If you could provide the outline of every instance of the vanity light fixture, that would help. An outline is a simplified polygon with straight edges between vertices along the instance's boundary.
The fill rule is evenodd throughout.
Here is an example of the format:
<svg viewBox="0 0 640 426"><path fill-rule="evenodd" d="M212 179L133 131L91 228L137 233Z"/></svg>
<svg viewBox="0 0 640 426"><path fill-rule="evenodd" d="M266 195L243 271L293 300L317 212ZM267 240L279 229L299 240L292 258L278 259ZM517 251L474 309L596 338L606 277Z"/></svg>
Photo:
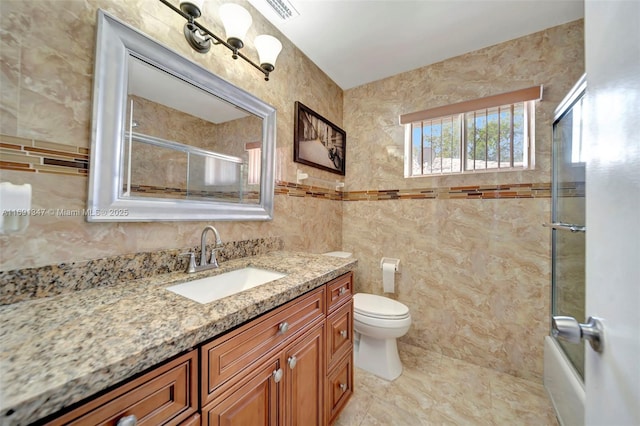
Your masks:
<svg viewBox="0 0 640 426"><path fill-rule="evenodd" d="M244 39L248 30L252 23L252 18L248 11L241 6L231 3L222 4L219 11L226 35L225 41L194 20L202 15L202 8L204 0L181 0L179 9L166 0L159 0L164 4L187 20L184 27L184 36L194 50L200 53L205 53L209 51L212 44L216 45L220 44L231 50L233 59L241 58L262 72L265 77L265 81L269 81L269 75L275 68L275 61L282 48L281 42L275 37L268 35L258 35L254 42L258 54L260 66L239 51L244 45Z"/></svg>

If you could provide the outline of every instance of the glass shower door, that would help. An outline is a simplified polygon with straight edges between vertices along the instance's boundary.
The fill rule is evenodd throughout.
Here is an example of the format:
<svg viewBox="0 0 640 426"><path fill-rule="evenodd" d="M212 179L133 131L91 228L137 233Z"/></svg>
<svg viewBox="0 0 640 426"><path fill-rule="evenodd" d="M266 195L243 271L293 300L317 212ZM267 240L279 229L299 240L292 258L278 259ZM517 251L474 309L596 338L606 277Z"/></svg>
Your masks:
<svg viewBox="0 0 640 426"><path fill-rule="evenodd" d="M552 316L566 316L575 318L579 321L585 320L585 158L582 148L582 109L586 83L583 77L556 110L556 117L553 126L552 219L552 303ZM577 344L558 339L560 345L578 373L584 381L584 340Z"/></svg>

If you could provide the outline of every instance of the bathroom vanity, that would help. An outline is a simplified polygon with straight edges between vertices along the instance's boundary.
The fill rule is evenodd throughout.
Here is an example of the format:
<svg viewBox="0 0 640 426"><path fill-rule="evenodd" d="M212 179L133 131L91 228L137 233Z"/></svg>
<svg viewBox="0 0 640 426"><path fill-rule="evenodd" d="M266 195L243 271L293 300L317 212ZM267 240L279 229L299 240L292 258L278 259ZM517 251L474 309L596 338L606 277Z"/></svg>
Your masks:
<svg viewBox="0 0 640 426"><path fill-rule="evenodd" d="M5 306L0 309L0 318L25 329L23 350L2 367L8 381L3 381L3 421L16 425L45 420L45 424L117 424L121 426L137 424L211 425L282 424L331 424L349 399L353 389L353 367L352 290L355 261L308 254L275 252L264 255L225 262L216 274L250 265L281 270L287 277L203 306L166 290L167 286L185 278L183 272L134 281L119 286L81 291L71 294ZM33 383L35 378L42 378L42 387ZM31 315L36 311L41 312L39 321ZM131 304L138 297L141 303Z"/></svg>

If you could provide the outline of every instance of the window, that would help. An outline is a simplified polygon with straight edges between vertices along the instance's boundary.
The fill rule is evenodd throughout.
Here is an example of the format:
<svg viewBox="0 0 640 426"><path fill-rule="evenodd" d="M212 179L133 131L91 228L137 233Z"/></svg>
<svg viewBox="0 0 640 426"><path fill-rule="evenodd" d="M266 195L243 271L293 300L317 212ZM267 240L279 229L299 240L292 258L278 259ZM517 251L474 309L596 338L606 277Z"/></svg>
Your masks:
<svg viewBox="0 0 640 426"><path fill-rule="evenodd" d="M261 163L261 144L262 143L258 142L245 143L245 149L247 153L248 174L247 179L249 185L260 185Z"/></svg>
<svg viewBox="0 0 640 426"><path fill-rule="evenodd" d="M491 170L511 170L533 167L534 101L541 99L542 86L536 86L531 88L403 115L399 122L405 126L405 177L461 173Z"/></svg>
<svg viewBox="0 0 640 426"><path fill-rule="evenodd" d="M240 175L240 163L231 159L211 155L209 156L205 155L205 156L194 155L190 157L194 160L193 161L189 168L189 173L197 173L198 168L202 166L197 164L200 158L204 158L204 186L220 186L235 185L238 183Z"/></svg>

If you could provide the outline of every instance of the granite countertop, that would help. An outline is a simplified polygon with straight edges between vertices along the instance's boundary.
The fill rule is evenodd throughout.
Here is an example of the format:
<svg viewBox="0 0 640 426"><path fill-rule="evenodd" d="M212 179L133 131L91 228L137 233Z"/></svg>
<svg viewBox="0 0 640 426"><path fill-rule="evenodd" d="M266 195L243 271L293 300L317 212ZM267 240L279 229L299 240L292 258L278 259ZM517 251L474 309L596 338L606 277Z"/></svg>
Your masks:
<svg viewBox="0 0 640 426"><path fill-rule="evenodd" d="M304 253L278 251L259 256L237 259L222 263L218 269L191 274L177 272L125 282L113 286L84 290L48 298L26 301L0 307L0 424L24 425L46 416L120 382L161 362L278 306L355 268L356 260ZM238 269L247 265L288 273L285 277L226 298L203 305L166 290L172 284Z"/></svg>

